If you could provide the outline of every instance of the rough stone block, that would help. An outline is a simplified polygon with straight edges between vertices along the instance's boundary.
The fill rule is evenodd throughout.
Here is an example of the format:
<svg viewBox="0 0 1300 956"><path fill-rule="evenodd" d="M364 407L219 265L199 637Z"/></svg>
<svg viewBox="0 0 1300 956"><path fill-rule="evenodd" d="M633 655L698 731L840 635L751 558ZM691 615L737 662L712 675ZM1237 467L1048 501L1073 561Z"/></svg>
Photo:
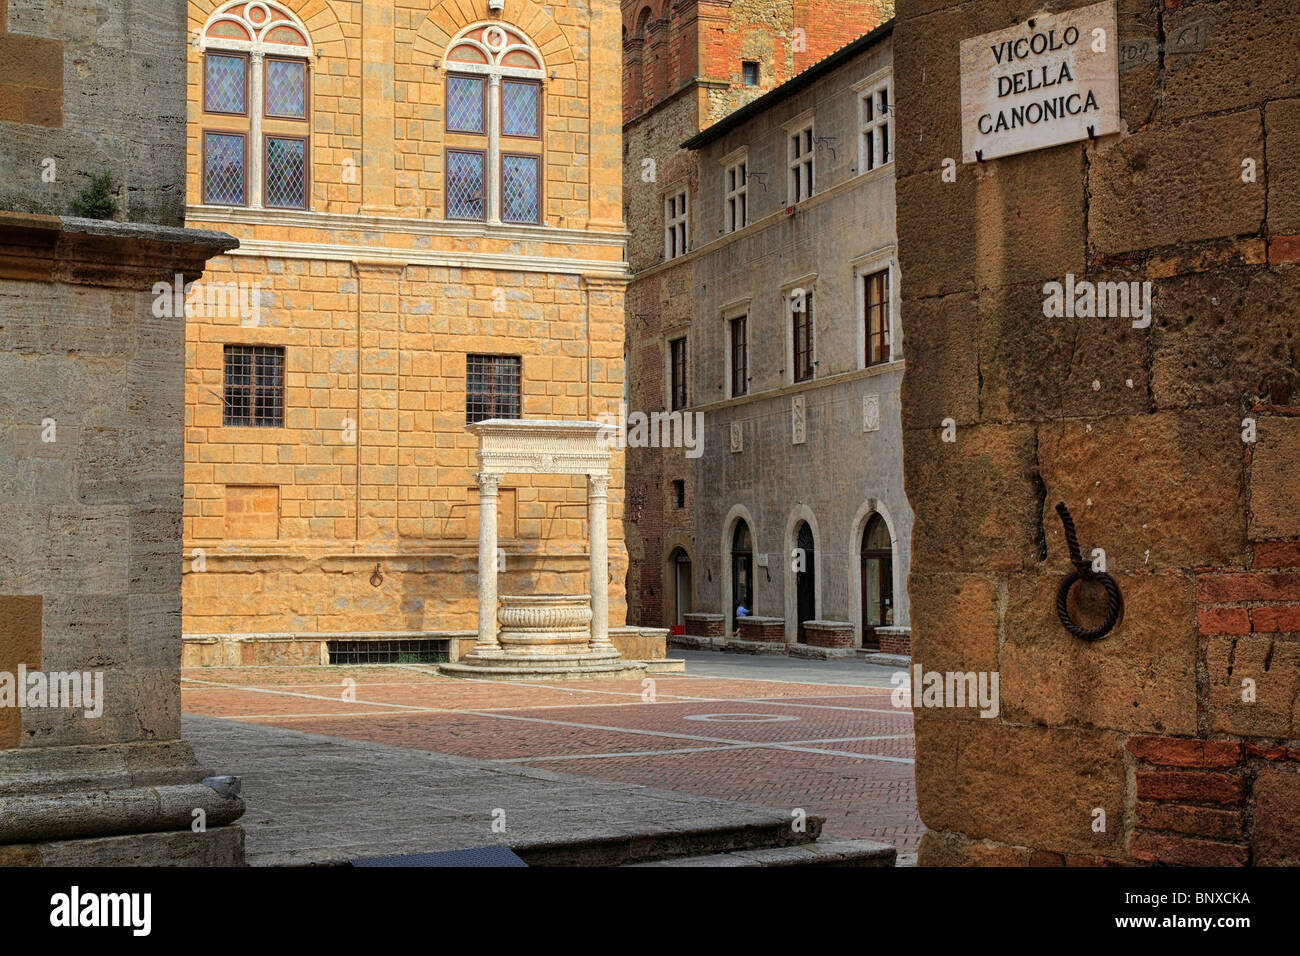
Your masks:
<svg viewBox="0 0 1300 956"><path fill-rule="evenodd" d="M1250 487L1251 514L1249 529L1251 540L1300 537L1300 418L1266 416L1259 419L1257 425L1257 440L1253 453ZM1291 592L1292 598L1300 598L1300 587Z"/></svg>
<svg viewBox="0 0 1300 956"><path fill-rule="evenodd" d="M1300 774L1281 769L1268 768L1260 771L1254 784L1255 814L1252 841L1255 863L1262 865L1300 865L1300 828L1295 825L1300 816Z"/></svg>

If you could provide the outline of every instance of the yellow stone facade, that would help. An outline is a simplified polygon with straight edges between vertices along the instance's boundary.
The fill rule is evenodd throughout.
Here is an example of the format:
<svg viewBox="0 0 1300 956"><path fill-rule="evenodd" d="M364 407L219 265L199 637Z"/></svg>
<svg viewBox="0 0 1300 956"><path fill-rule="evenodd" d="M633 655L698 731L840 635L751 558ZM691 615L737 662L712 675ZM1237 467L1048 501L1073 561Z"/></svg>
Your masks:
<svg viewBox="0 0 1300 956"><path fill-rule="evenodd" d="M451 637L453 659L472 647L476 615L477 536L476 443L466 426L466 355L473 353L522 357L522 417L590 420L616 411L624 392L624 227L621 208L620 13L615 0L505 1L503 11L489 11L489 0L296 0L243 4L191 0L190 15L188 226L226 231L241 240L239 250L211 262L203 283L232 291L228 299L192 292L187 300L186 455L184 618L186 664L318 661L321 636ZM537 225L447 219L445 151L464 143L445 129L446 55L452 41L481 24L509 25L529 40L541 59L541 136L524 150L541 153L542 198ZM261 134L307 137L307 209L262 208L250 156L258 131L244 119L205 109L204 64L214 23L231 12L254 25L285 16L305 35L310 117L303 122L263 116ZM502 593L587 593L585 479L545 475L507 479L501 496ZM284 347L283 428L223 425L224 348L228 345ZM205 131L245 134L246 203L204 202ZM615 452L609 507L611 629L625 625L622 452ZM644 635L615 634L624 651L647 657ZM259 91L249 82L249 112Z"/></svg>

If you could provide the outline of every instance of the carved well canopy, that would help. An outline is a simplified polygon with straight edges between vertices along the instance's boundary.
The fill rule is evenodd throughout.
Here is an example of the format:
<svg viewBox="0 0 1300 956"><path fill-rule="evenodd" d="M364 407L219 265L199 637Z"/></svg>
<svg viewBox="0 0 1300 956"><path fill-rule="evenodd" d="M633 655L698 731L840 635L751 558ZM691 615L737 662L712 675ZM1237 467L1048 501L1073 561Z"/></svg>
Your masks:
<svg viewBox="0 0 1300 956"><path fill-rule="evenodd" d="M479 439L478 462L481 473L609 475L612 426L590 421L566 421L489 419L465 426Z"/></svg>

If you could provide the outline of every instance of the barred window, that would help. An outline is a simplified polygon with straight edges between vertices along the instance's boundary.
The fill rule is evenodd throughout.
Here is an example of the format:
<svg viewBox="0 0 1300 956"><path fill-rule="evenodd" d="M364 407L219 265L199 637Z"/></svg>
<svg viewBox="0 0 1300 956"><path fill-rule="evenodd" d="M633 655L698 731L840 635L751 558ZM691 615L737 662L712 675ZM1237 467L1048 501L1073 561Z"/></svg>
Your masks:
<svg viewBox="0 0 1300 956"><path fill-rule="evenodd" d="M230 426L283 427L284 405L284 347L274 346L226 345L224 349L224 405L223 424Z"/></svg>
<svg viewBox="0 0 1300 956"><path fill-rule="evenodd" d="M520 419L522 397L521 386L522 358L518 356L471 354L467 356L467 377L466 422L471 423L495 418Z"/></svg>
<svg viewBox="0 0 1300 956"><path fill-rule="evenodd" d="M677 410L685 408L687 404L687 341L684 336L670 341L670 401L672 410Z"/></svg>

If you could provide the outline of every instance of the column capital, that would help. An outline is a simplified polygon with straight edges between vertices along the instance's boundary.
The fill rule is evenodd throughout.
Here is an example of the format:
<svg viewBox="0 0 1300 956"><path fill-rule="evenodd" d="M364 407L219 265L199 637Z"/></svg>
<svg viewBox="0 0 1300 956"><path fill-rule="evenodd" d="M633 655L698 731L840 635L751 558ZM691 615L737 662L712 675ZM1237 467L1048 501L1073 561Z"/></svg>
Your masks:
<svg viewBox="0 0 1300 956"><path fill-rule="evenodd" d="M481 472L476 474L475 478L479 488L480 495L497 495L502 476L500 473Z"/></svg>
<svg viewBox="0 0 1300 956"><path fill-rule="evenodd" d="M588 483L589 497L603 497L607 496L609 483L612 477L607 474L588 474Z"/></svg>

